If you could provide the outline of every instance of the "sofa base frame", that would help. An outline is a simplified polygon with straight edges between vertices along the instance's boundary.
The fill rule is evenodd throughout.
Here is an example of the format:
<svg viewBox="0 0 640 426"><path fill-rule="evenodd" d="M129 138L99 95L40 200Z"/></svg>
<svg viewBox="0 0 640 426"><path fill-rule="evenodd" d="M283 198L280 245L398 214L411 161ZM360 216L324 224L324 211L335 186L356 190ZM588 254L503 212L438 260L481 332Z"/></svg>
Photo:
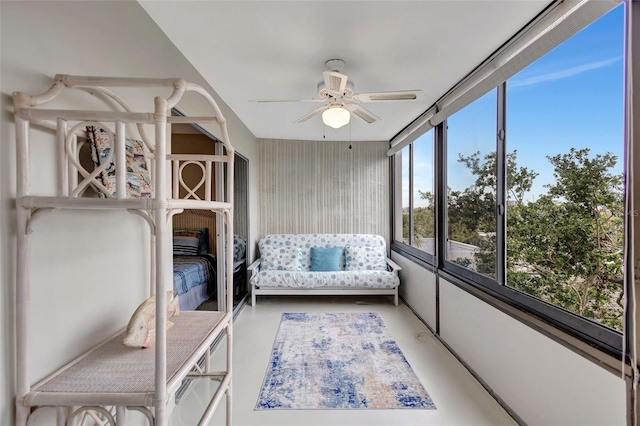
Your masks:
<svg viewBox="0 0 640 426"><path fill-rule="evenodd" d="M390 295L394 296L394 305L398 307L399 303L398 287L391 289L386 288L380 289L366 289L358 288L354 289L344 288L305 289L285 288L261 288L251 287L251 305L256 307L256 301L257 295L329 295L333 296L348 295Z"/></svg>

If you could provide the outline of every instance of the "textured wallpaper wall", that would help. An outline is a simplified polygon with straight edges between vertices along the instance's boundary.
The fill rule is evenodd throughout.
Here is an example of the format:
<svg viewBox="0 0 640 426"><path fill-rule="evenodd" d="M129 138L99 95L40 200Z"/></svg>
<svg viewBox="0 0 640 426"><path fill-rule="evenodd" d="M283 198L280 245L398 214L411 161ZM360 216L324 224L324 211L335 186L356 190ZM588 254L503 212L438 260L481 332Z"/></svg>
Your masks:
<svg viewBox="0 0 640 426"><path fill-rule="evenodd" d="M277 140L258 139L260 220L259 237L274 233L368 233L382 235L389 243L390 239L389 172L389 161L386 155L388 142L353 142L351 151L348 142Z"/></svg>

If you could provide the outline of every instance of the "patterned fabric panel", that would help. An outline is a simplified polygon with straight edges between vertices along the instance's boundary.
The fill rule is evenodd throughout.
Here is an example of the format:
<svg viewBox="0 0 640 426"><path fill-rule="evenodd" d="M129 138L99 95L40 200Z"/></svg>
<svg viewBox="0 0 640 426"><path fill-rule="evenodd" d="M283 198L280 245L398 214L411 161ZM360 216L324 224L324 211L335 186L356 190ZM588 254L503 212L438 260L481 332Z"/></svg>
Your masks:
<svg viewBox="0 0 640 426"><path fill-rule="evenodd" d="M127 137L125 138L126 160L126 189L128 198L153 198L151 180L146 161L144 145L142 141ZM93 126L87 126L87 134L89 138L91 147L91 155L96 169L107 162L109 163L105 170L96 177L104 186L111 195L115 196L116 190L116 178L115 153L109 158L112 147L111 133L101 128L97 128ZM101 197L107 197L104 193L100 192Z"/></svg>
<svg viewBox="0 0 640 426"><path fill-rule="evenodd" d="M345 270L351 271L374 270L387 271L386 252L386 247L349 246L351 245L345 247L345 257L346 261Z"/></svg>
<svg viewBox="0 0 640 426"><path fill-rule="evenodd" d="M173 270L174 291L179 295L186 293L192 288L203 284L208 285L214 281L213 278L215 275L213 267L209 258L202 256L190 256L186 257L176 256L172 259L174 263Z"/></svg>
<svg viewBox="0 0 640 426"><path fill-rule="evenodd" d="M299 247L301 251L301 269L304 271L309 271L311 262L310 257L310 247L344 247L348 245L373 247L377 246L384 247L386 252L386 242L382 236L370 234L271 234L262 238L259 243L260 254L262 257L265 252L262 246L289 247ZM345 266L344 256L340 265Z"/></svg>
<svg viewBox="0 0 640 426"><path fill-rule="evenodd" d="M256 287L280 287L303 288L342 287L367 288L396 288L400 283L399 278L395 273L386 271L346 271L324 272L284 271L266 271L262 270L251 278L251 284Z"/></svg>
<svg viewBox="0 0 640 426"><path fill-rule="evenodd" d="M261 258L261 270L273 270L296 271L300 271L300 249L297 247L271 247L269 248L265 246L265 251Z"/></svg>
<svg viewBox="0 0 640 426"><path fill-rule="evenodd" d="M199 254L198 252L200 241L201 231L193 230L175 230L173 234L173 256L194 256Z"/></svg>
<svg viewBox="0 0 640 426"><path fill-rule="evenodd" d="M246 250L246 244L247 246L246 240L242 237L238 235L233 235L234 253L234 263L239 261L245 258Z"/></svg>

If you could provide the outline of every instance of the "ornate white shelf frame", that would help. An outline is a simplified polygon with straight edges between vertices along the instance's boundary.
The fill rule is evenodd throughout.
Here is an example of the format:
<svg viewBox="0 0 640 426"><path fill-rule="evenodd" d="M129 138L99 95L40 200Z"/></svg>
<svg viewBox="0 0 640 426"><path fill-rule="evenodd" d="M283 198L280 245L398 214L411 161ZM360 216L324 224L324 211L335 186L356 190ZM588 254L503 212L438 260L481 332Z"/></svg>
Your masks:
<svg viewBox="0 0 640 426"><path fill-rule="evenodd" d="M230 142L224 117L212 96L200 86L178 78L123 78L56 75L54 85L42 95L32 96L19 91L13 94L16 131L17 173L17 262L15 323L16 327L16 424L25 426L31 414L40 407L57 407L57 425L79 424L86 416L113 426L123 424L127 409L142 412L151 424L166 425L168 420L167 403L184 378L216 379L221 382L198 424L207 424L222 398L226 395L226 424L231 425L231 411L233 260L232 249L225 252L226 311L220 312L187 312L171 319L176 325L167 331L166 298L156 298L156 342L154 351L131 351L122 345L122 332L105 341L36 384L32 384L30 375L29 330L30 279L29 268L29 235L33 229L32 224L41 214L57 209L124 210L143 217L151 230L151 294L160 294L173 286L171 274L165 274L165 265L172 260L167 254L171 216L185 209L204 209L222 215L225 225L226 247L233 247L233 203L234 149ZM167 153L167 128L170 123L216 123L220 129L220 139L225 148L225 155L172 155ZM30 191L30 125L44 127L55 131L55 147L56 193L48 196L31 196ZM110 130L114 144L108 159L115 157L116 192L112 195L96 178L102 169L86 170L79 161L80 150L86 141L85 125L95 125ZM130 123L135 124L147 150L153 188L153 198L126 198L125 128ZM80 89L97 96L105 97L123 111L64 110L36 108L53 100L70 88ZM156 95L154 112L137 112L107 87L173 89L167 99ZM202 117L171 117L170 111L188 91L198 93L213 110L213 115ZM209 360L211 344L222 334L226 335L226 370L211 372ZM203 200L194 193L202 184L211 189L215 164L225 164L226 198L207 189ZM185 166L196 162L203 170L203 181L190 188L181 175ZM82 197L88 187L105 195L101 198ZM110 365L107 372L93 368L97 361ZM144 124L155 126L153 139L146 132ZM112 380L116 371L118 377L132 377L135 386L124 379ZM197 366L202 356L206 356L204 368ZM187 194L181 200L180 189ZM121 362L129 356L133 362ZM218 254L225 249L218 246Z"/></svg>

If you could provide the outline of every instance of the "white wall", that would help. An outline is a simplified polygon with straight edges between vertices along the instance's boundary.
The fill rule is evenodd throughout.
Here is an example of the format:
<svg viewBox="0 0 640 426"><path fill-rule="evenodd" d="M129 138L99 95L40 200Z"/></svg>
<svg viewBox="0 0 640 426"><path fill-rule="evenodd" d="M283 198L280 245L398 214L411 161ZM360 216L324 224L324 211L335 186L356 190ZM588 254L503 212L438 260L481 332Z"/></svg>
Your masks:
<svg viewBox="0 0 640 426"><path fill-rule="evenodd" d="M400 272L401 285L399 291L401 297L406 301L411 301L414 303L409 303L419 317L429 325L432 330L436 330L436 277L434 273L429 272L414 262L392 251L391 254L391 259L403 268Z"/></svg>
<svg viewBox="0 0 640 426"><path fill-rule="evenodd" d="M380 234L389 242L389 161L386 155L388 144L384 142L352 142L279 140L259 139L260 236L275 233L357 233Z"/></svg>
<svg viewBox="0 0 640 426"><path fill-rule="evenodd" d="M476 298L445 280L441 280L440 294L441 320L440 328L441 336L490 386L520 416L530 425L624 425L626 413L624 381L568 349Z"/></svg>
<svg viewBox="0 0 640 426"><path fill-rule="evenodd" d="M626 421L625 396L625 384L623 380L538 332L507 315L445 280L440 278L440 336L489 386L527 425L577 425L624 425ZM433 283L435 275L396 253L392 253L392 258L403 267L401 293L408 304L435 329L435 319L435 305Z"/></svg>
<svg viewBox="0 0 640 426"><path fill-rule="evenodd" d="M56 73L145 77L181 77L208 87L198 74L136 2L91 1L87 2L67 2L1 1L0 6L0 78L2 117L0 131L0 274L2 285L0 312L0 425L13 424L13 406L14 372L12 311L15 279L15 142L10 94L17 90L37 94L47 89ZM32 238L32 315L31 354L32 380L36 380L124 326L138 303L147 296L149 275L148 258L148 231L143 219L125 212L76 212L48 213L36 222ZM34 194L47 194L53 191L51 133L35 131L32 165L37 172L32 185ZM225 105L221 105L229 124L229 134L238 151L249 158L252 169L257 166L256 139ZM153 92L145 90L120 91L135 108L151 111L153 107ZM250 188L252 237L257 229L257 174L251 169ZM61 107L104 107L99 100L78 96ZM189 97L180 107L189 114L203 115L208 112Z"/></svg>

